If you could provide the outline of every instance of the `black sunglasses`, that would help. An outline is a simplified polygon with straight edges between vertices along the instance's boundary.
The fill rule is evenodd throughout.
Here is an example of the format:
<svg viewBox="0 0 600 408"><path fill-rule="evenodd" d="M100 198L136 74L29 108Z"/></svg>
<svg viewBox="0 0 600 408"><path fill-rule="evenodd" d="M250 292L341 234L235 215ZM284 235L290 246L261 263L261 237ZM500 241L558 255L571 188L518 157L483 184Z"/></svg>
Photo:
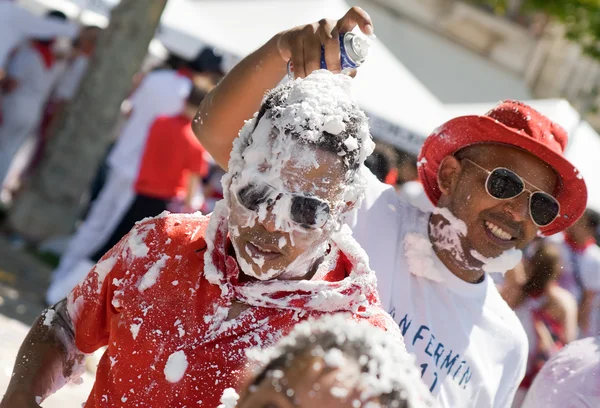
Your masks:
<svg viewBox="0 0 600 408"><path fill-rule="evenodd" d="M488 174L485 185L486 191L491 197L500 200L506 200L515 198L524 192L530 193L529 204L529 208L530 216L535 225L539 227L545 227L552 223L560 214L560 205L556 198L549 194L542 191L530 183L527 183L539 191L532 191L525 188L525 181L517 174L509 169L501 167L496 168L490 171L469 159L463 158L467 161Z"/></svg>
<svg viewBox="0 0 600 408"><path fill-rule="evenodd" d="M282 192L277 191L273 186L265 183L251 183L238 190L236 195L240 203L246 208L257 213L261 205L266 204L268 208L272 208L279 199L284 196L292 197L289 201L290 205L288 210L292 221L305 228L322 228L328 221L330 217L330 206L324 201L315 197L292 193Z"/></svg>

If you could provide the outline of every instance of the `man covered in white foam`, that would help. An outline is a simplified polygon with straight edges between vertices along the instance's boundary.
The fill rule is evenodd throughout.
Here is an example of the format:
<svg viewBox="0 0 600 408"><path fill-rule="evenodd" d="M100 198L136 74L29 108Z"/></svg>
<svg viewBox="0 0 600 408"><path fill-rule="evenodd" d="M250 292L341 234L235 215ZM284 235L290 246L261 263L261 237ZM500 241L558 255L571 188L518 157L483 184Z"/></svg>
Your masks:
<svg viewBox="0 0 600 408"><path fill-rule="evenodd" d="M299 323L291 333L268 350L252 349L246 354L260 366L239 394L231 388L224 391L219 408L245 408L278 406L282 398L287 399L291 406L302 408L322 407L335 408L423 408L437 406L421 378L420 370L414 365L414 357L408 355L397 339L365 322L351 321L346 314L339 313Z"/></svg>
<svg viewBox="0 0 600 408"><path fill-rule="evenodd" d="M296 323L306 318L334 312L348 312L350 316L394 333L399 348L404 346L397 327L381 307L376 288L376 281L365 254L341 223L343 213L359 203L366 183L363 161L373 148L365 115L356 106L349 95L350 78L323 71L274 89L267 96L257 115L246 123L235 143L227 175L223 179L225 199L218 203L212 216L163 214L155 218L143 220L99 261L83 282L63 301L37 321L21 351L12 381L5 398L7 406L22 400L34 403L56 389L48 379L76 359L61 352L63 348L79 355L92 352L103 346L108 347L99 364L94 387L85 408L112 406L132 407L153 405L160 400L160 406L217 406L224 388L236 386L246 366L245 352L248 348L269 346L291 330ZM67 334L57 341L55 336L63 332Z"/></svg>
<svg viewBox="0 0 600 408"><path fill-rule="evenodd" d="M354 236L368 254L371 267L378 276L378 289L384 306L392 315L403 333L408 351L415 354L425 382L444 407L508 407L525 372L527 353L527 339L520 322L500 296L488 273L507 271L519 262L522 249L539 233L549 235L563 230L577 220L585 208L586 186L579 173L563 156L568 139L566 132L547 118L520 102L505 101L488 113L452 119L435 130L426 140L419 158L419 177L426 193L436 208L432 213L426 213L399 201L394 191L370 176L365 201L350 222ZM340 69L339 34L358 28L365 34L373 34L373 24L365 10L355 7L339 20L323 20L281 32L238 64L203 101L195 123L195 131L203 145L219 163L226 166L232 141L242 120L257 108L265 91L275 86L286 73L287 61L292 60L296 77L303 77L319 69L322 46L328 69L337 73Z"/></svg>

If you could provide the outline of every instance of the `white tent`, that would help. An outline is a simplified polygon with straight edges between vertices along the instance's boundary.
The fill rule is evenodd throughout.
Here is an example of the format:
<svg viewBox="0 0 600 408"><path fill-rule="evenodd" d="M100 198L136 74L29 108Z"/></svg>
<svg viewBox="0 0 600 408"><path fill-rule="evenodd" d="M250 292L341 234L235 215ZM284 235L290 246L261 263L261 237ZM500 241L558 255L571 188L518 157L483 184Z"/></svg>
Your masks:
<svg viewBox="0 0 600 408"><path fill-rule="evenodd" d="M156 37L171 51L183 57L192 58L205 46L217 47L225 54L226 69L230 68L234 63L259 47L276 33L294 26L316 21L324 17L339 19L350 7L343 0L170 0L163 14ZM355 96L359 104L370 116L372 133L375 137L412 153L418 153L423 140L438 123L442 106L438 99L425 88L380 41L375 40L367 60L360 70L354 82ZM90 20L99 25L106 25L110 9L120 0L19 0L29 8L52 7L60 8L73 18L77 16L84 20Z"/></svg>
<svg viewBox="0 0 600 408"><path fill-rule="evenodd" d="M192 57L204 45L216 46L225 53L239 57L243 57L257 48L278 32L296 25L317 21L323 17L340 18L350 7L342 0L170 0L163 16L158 37L168 48L185 56ZM371 49L368 59L360 70L354 84L355 96L360 105L370 116L374 136L413 153L417 153L423 138L437 125L441 104L390 52L382 43L376 40Z"/></svg>
<svg viewBox="0 0 600 408"><path fill-rule="evenodd" d="M600 166L598 159L600 155L600 135L586 122L581 120L579 113L572 107L568 101L561 99L548 99L544 100L523 101L565 128L569 134L569 143L567 147L566 156L578 169L585 179L588 190L588 207L600 213L600 182L596 181ZM466 104L446 105L443 120L447 120L457 116L476 114L482 114L494 107L497 103L479 103L475 104Z"/></svg>
<svg viewBox="0 0 600 408"><path fill-rule="evenodd" d="M571 140L567 149L566 156L578 169L583 176L588 189L588 200L587 207L599 213L600 213L600 181L595 181L598 177L600 166L600 136L592 127L589 123L582 121L576 129L571 135Z"/></svg>

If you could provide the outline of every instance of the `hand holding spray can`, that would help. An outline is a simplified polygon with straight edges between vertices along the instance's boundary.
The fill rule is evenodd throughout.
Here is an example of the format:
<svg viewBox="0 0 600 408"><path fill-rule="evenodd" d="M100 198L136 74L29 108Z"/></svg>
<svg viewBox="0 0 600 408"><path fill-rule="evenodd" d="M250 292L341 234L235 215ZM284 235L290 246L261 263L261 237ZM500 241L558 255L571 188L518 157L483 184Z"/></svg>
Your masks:
<svg viewBox="0 0 600 408"><path fill-rule="evenodd" d="M367 56L370 44L368 39L361 35L350 32L339 35L340 51L340 60L342 72L356 68L363 64ZM324 46L321 46L320 69L327 69L325 58ZM287 66L288 75L292 80L294 77L293 66L291 60L289 60Z"/></svg>

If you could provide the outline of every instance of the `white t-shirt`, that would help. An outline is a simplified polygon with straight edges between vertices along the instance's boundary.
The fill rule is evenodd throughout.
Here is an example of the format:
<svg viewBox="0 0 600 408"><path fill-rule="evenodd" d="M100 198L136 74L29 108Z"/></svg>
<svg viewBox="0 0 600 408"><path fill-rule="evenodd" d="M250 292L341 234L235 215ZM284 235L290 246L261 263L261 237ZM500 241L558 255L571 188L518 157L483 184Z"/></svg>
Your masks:
<svg viewBox="0 0 600 408"><path fill-rule="evenodd" d="M133 110L108 158L110 166L133 180L137 177L139 166L150 127L157 117L174 115L182 111L192 86L191 80L173 70L157 70L147 74L130 99Z"/></svg>
<svg viewBox="0 0 600 408"><path fill-rule="evenodd" d="M481 283L471 284L459 279L446 268L432 250L427 232L430 213L425 213L399 200L394 191L375 184L379 182L373 177L370 181L366 199L350 224L354 229L354 236L368 253L372 269L377 273L381 301L398 324L404 336L407 350L416 355L418 365L422 371L424 380L442 407L509 407L518 386L525 373L527 357L527 337L517 317L501 297L488 275ZM441 283L412 273L410 268L434 268ZM410 259L410 253L416 254Z"/></svg>
<svg viewBox="0 0 600 408"><path fill-rule="evenodd" d="M556 234L548 238L550 242L551 242L558 246L560 253L561 261L562 259L561 271L557 281L559 285L570 292L574 296L578 303L580 303L582 296L582 290L574 267L576 264L577 259L575 258L576 254L570 248L566 243L563 234Z"/></svg>
<svg viewBox="0 0 600 408"><path fill-rule="evenodd" d="M583 337L600 335L600 248L596 245L590 245L584 252L579 255L579 269L583 286L585 290L591 291L595 292L592 304L589 321L589 325L587 333L582 333Z"/></svg>
<svg viewBox="0 0 600 408"><path fill-rule="evenodd" d="M44 105L58 79L66 67L64 61L56 61L50 68L46 67L43 59L39 52L28 43L19 48L8 65L7 70L8 74L18 82L17 89L3 97L3 112L6 124L12 123L11 129L20 129L25 132L31 131L41 118Z"/></svg>
<svg viewBox="0 0 600 408"><path fill-rule="evenodd" d="M427 196L421 183L417 181L408 181L401 186L399 192L398 190L398 195L401 200L410 204L418 208L423 211L432 211L434 207L432 203Z"/></svg>
<svg viewBox="0 0 600 408"><path fill-rule="evenodd" d="M538 374L531 387L521 408L561 408L565 407L574 408L583 408L600 407L600 337L590 337L570 343L547 362Z"/></svg>
<svg viewBox="0 0 600 408"><path fill-rule="evenodd" d="M78 55L68 66L58 82L54 91L53 99L56 99L66 101L70 101L73 99L86 72L89 64L90 57L83 55Z"/></svg>
<svg viewBox="0 0 600 408"><path fill-rule="evenodd" d="M6 67L8 57L12 51L18 47L26 39L64 36L65 37L74 37L77 33L78 29L75 24L55 19L37 16L31 13L27 10L11 1L6 1L0 0L0 68Z"/></svg>
<svg viewBox="0 0 600 408"><path fill-rule="evenodd" d="M590 315L590 321L587 333L581 333L581 337L593 336L600 335L600 248L596 245L591 245L580 252L574 250L566 243L563 235L559 234L551 237L551 241L559 245L563 266L560 276L558 280L560 286L566 289L574 295L578 303L581 302L583 291L591 291L595 292Z"/></svg>

